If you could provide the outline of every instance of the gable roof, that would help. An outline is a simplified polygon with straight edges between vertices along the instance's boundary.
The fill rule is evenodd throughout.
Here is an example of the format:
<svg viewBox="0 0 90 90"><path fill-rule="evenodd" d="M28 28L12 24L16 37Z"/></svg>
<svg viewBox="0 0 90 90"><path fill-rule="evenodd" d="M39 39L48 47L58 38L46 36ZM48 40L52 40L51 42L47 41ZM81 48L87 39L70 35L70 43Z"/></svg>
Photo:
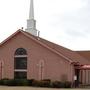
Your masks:
<svg viewBox="0 0 90 90"><path fill-rule="evenodd" d="M27 32L19 29L18 31L17 31L5 40L0 44L1 47L4 43L5 43L16 35L21 32L22 33L29 38L33 40L37 43L43 46L51 51L56 54L63 58L67 61L71 63L74 62L80 62L85 61L86 63L87 59L84 58L75 52L66 48L51 42L36 36L34 36Z"/></svg>
<svg viewBox="0 0 90 90"><path fill-rule="evenodd" d="M18 30L7 38L3 41L0 43L0 47L9 40L14 36L21 31L20 29Z"/></svg>
<svg viewBox="0 0 90 90"><path fill-rule="evenodd" d="M77 62L75 63L80 62L82 64L88 63L88 60L84 57L83 57L75 51L73 51L60 45L56 44L41 38L40 41L41 39L41 43L42 42L55 50L66 57L72 62Z"/></svg>

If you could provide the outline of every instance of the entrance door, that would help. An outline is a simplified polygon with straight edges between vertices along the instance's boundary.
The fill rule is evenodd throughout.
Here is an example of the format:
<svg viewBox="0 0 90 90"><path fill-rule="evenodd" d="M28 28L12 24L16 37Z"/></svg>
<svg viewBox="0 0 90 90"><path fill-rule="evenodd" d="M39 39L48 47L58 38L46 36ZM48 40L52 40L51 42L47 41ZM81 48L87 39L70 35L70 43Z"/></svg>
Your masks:
<svg viewBox="0 0 90 90"><path fill-rule="evenodd" d="M80 70L79 69L75 69L75 74L76 78L75 83L75 87L78 87L79 85L79 80Z"/></svg>
<svg viewBox="0 0 90 90"><path fill-rule="evenodd" d="M74 65L75 71L75 75L77 78L75 81L75 86L78 86L79 84L84 85L90 85L90 65Z"/></svg>

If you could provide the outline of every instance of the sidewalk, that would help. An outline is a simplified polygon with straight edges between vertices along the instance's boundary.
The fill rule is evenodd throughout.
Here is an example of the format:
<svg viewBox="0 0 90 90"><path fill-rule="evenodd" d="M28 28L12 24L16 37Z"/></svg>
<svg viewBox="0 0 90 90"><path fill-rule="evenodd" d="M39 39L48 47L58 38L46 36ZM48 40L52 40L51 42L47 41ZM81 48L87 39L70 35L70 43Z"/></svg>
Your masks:
<svg viewBox="0 0 90 90"><path fill-rule="evenodd" d="M4 86L0 86L0 90L82 90L82 89L85 90L90 90L90 89L81 88L81 89L61 89L49 88L44 88L32 87L23 87L25 86L21 87L17 86L19 87L13 87L9 86L11 87Z"/></svg>

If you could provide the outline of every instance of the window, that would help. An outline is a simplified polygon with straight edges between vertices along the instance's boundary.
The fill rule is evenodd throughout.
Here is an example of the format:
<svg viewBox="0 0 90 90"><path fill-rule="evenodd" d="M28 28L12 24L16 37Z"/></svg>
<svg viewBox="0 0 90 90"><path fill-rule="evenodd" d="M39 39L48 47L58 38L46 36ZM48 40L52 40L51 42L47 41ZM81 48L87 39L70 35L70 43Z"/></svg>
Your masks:
<svg viewBox="0 0 90 90"><path fill-rule="evenodd" d="M27 51L23 48L19 48L15 51L14 62L14 78L17 79L27 79Z"/></svg>
<svg viewBox="0 0 90 90"><path fill-rule="evenodd" d="M26 79L27 77L27 72L14 72L14 78L17 79Z"/></svg>
<svg viewBox="0 0 90 90"><path fill-rule="evenodd" d="M14 69L27 69L27 58L25 57L20 57L16 58L15 56L14 64L15 62L14 67Z"/></svg>
<svg viewBox="0 0 90 90"><path fill-rule="evenodd" d="M15 55L27 55L27 54L26 50L22 48L18 48L15 53Z"/></svg>

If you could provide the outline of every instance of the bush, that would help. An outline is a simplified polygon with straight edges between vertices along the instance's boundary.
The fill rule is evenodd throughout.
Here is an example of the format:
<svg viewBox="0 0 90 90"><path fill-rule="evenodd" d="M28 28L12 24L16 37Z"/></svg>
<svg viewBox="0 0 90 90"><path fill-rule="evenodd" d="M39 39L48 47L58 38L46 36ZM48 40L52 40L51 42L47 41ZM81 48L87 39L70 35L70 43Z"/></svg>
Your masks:
<svg viewBox="0 0 90 90"><path fill-rule="evenodd" d="M35 80L32 82L32 86L41 87L50 87L50 82L51 84L50 80Z"/></svg>
<svg viewBox="0 0 90 90"><path fill-rule="evenodd" d="M0 85L7 85L8 84L8 80L10 79L1 79L0 81Z"/></svg>
<svg viewBox="0 0 90 90"><path fill-rule="evenodd" d="M40 81L36 80L33 80L32 82L32 86L34 86L38 87L40 84L39 85Z"/></svg>
<svg viewBox="0 0 90 90"><path fill-rule="evenodd" d="M0 80L0 85L3 85L3 80Z"/></svg>
<svg viewBox="0 0 90 90"><path fill-rule="evenodd" d="M1 80L0 81L0 85L15 86L27 86L28 85L28 81L25 79L13 79L11 80L7 79L3 79Z"/></svg>
<svg viewBox="0 0 90 90"><path fill-rule="evenodd" d="M52 87L55 88L63 88L64 86L65 85L61 82L59 81L55 81L53 82L52 83Z"/></svg>
<svg viewBox="0 0 90 90"><path fill-rule="evenodd" d="M47 80L43 80L41 81L40 82L40 87L50 87L50 84L51 82Z"/></svg>
<svg viewBox="0 0 90 90"><path fill-rule="evenodd" d="M52 87L55 88L71 88L71 82L67 81L63 82L58 81L54 81L53 83L52 81Z"/></svg>
<svg viewBox="0 0 90 90"><path fill-rule="evenodd" d="M15 79L14 81L13 79L13 84L15 84L15 86L28 86L28 80L24 79Z"/></svg>
<svg viewBox="0 0 90 90"><path fill-rule="evenodd" d="M63 82L58 81L50 82L52 81L48 79L40 80L36 80L32 79L28 80L24 79L13 79L11 80L7 79L4 79L0 80L0 85L14 86L29 86L42 87L47 87L60 88L71 88L71 82L67 81Z"/></svg>
<svg viewBox="0 0 90 90"><path fill-rule="evenodd" d="M45 80L41 80L41 86L44 87L50 87L51 85L51 80L49 79L43 79Z"/></svg>
<svg viewBox="0 0 90 90"><path fill-rule="evenodd" d="M65 88L71 88L71 82L67 81L65 81L64 83L63 81L64 87Z"/></svg>
<svg viewBox="0 0 90 90"><path fill-rule="evenodd" d="M12 80L8 80L7 86L17 86L17 82L19 82L15 79L10 79Z"/></svg>
<svg viewBox="0 0 90 90"><path fill-rule="evenodd" d="M33 81L36 81L34 79L30 79L29 81L28 79L28 85L31 86L32 86Z"/></svg>
<svg viewBox="0 0 90 90"><path fill-rule="evenodd" d="M44 79L41 81L46 81L51 82L51 80L49 79Z"/></svg>

